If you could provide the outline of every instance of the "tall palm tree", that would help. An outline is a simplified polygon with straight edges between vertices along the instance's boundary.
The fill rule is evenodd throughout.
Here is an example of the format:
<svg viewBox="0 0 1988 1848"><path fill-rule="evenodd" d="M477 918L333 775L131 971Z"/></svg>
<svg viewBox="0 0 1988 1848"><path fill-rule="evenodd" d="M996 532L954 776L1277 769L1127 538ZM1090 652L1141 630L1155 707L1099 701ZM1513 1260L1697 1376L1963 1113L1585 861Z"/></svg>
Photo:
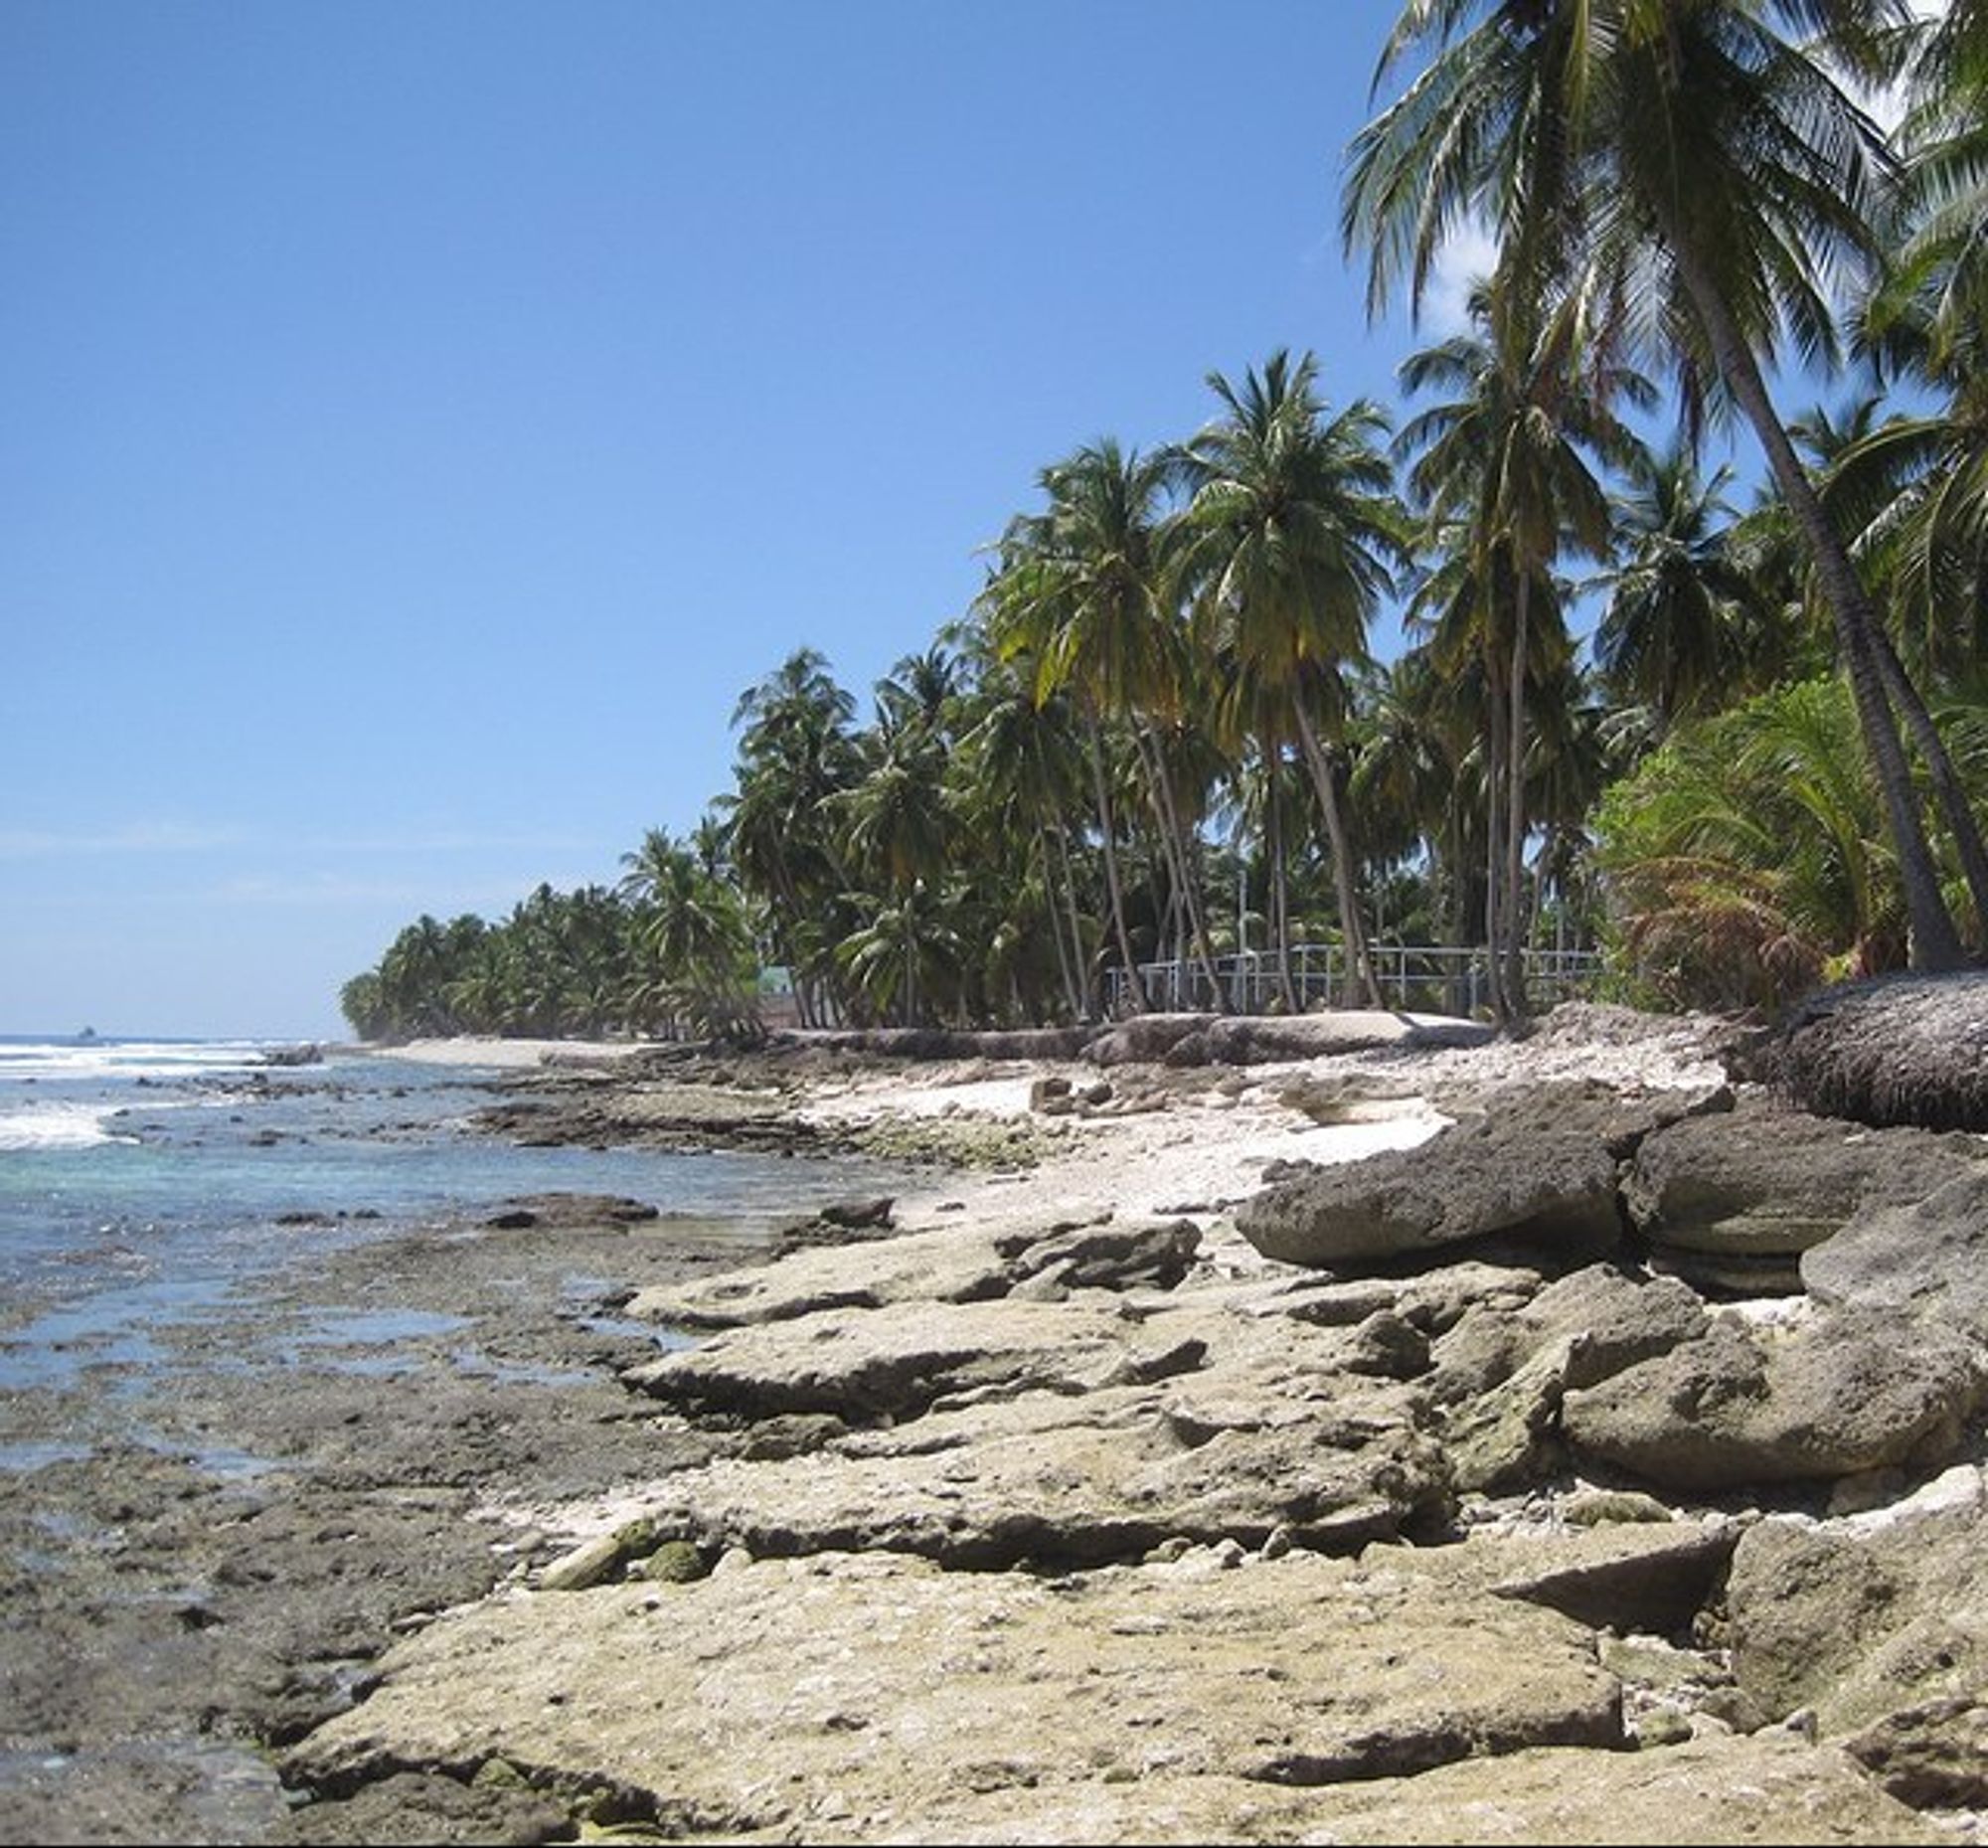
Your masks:
<svg viewBox="0 0 1988 1848"><path fill-rule="evenodd" d="M1213 656L1226 664L1232 726L1256 730L1258 750L1268 761L1293 738L1310 772L1330 842L1341 924L1353 985L1370 1007L1383 1004L1368 953L1355 875L1354 853L1328 746L1344 738L1345 668L1366 660L1368 624L1404 554L1403 524L1392 494L1393 473L1383 445L1387 421L1379 409L1364 399L1331 416L1316 395L1317 360L1279 350L1236 385L1218 371L1207 378L1224 411L1184 447L1179 466L1189 499L1179 519L1183 538L1177 567Z"/></svg>
<svg viewBox="0 0 1988 1848"><path fill-rule="evenodd" d="M1916 20L1905 70L1907 108L1898 134L1904 162L1903 233L1893 253L1895 263L1872 304L1879 329L1904 312L1919 325L1934 370L1946 371L1960 347L1978 343L1984 308L1988 308L1988 10L1976 0L1955 0L1933 16Z"/></svg>
<svg viewBox="0 0 1988 1848"><path fill-rule="evenodd" d="M888 909L903 929L915 929L929 910L918 902L945 869L950 828L944 797L946 747L934 729L939 705L890 704L885 690L896 685L888 681L879 690L879 706L887 721L868 740L872 761L860 780L828 800L841 833L841 861L869 895L882 895L887 903L876 908L880 918ZM905 1025L911 1024L921 1004L916 979L920 960L917 944L906 942L898 965L905 978L901 996Z"/></svg>
<svg viewBox="0 0 1988 1848"><path fill-rule="evenodd" d="M1595 580L1610 595L1594 636L1595 659L1616 697L1650 707L1658 739L1681 717L1703 714L1731 701L1736 682L1744 672L1761 613L1755 584L1734 556L1731 536L1736 515L1725 497L1733 470L1722 466L1706 477L1691 446L1680 439L1662 451L1640 451L1629 457L1627 490L1617 499L1621 561Z"/></svg>
<svg viewBox="0 0 1988 1848"><path fill-rule="evenodd" d="M1067 818L1078 812L1083 751L1074 732L1069 702L1063 695L1039 703L1023 676L998 664L983 687L984 705L963 737L956 761L963 766L968 790L962 807L991 809L996 817L1011 816L1033 841L1067 1006L1073 1019L1094 1018L1095 1005L1077 905L1077 884Z"/></svg>
<svg viewBox="0 0 1988 1848"><path fill-rule="evenodd" d="M1918 672L1931 681L1964 677L1988 663L1988 334L1982 334L1980 361L1953 373L1944 404L1915 415L1900 415L1870 428L1837 454L1832 486L1856 503L1866 521L1865 536L1883 548L1902 639Z"/></svg>
<svg viewBox="0 0 1988 1848"><path fill-rule="evenodd" d="M1601 557L1613 536L1609 502L1590 456L1620 461L1635 447L1609 407L1612 399L1646 400L1647 384L1605 358L1606 328L1594 325L1593 301L1578 292L1562 297L1544 316L1511 288L1479 285L1471 297L1472 329L1414 353L1399 369L1408 391L1448 393L1404 425L1397 450L1414 460L1408 480L1438 537L1460 541L1472 551L1478 633L1489 695L1487 929L1494 1005L1507 1018L1525 1016L1523 895L1525 845L1530 831L1525 794L1527 691L1568 650L1553 574L1564 548Z"/></svg>
<svg viewBox="0 0 1988 1848"><path fill-rule="evenodd" d="M1372 689L1360 758L1353 781L1354 794L1370 810L1397 817L1396 826L1420 838L1429 864L1442 940L1459 947L1467 942L1473 896L1483 880L1486 813L1482 798L1486 694L1481 658L1457 665L1443 660L1429 641L1406 649Z"/></svg>
<svg viewBox="0 0 1988 1848"><path fill-rule="evenodd" d="M733 717L741 732L736 791L719 802L727 816L732 856L741 885L767 900L774 958L791 968L803 1023L819 1024L825 994L837 975L820 925L846 884L827 825L829 799L855 781L861 765L851 730L855 698L833 680L823 656L804 647L741 697Z"/></svg>
<svg viewBox="0 0 1988 1848"><path fill-rule="evenodd" d="M1500 269L1517 292L1542 299L1579 273L1609 292L1630 315L1642 349L1674 365L1693 411L1737 406L1753 430L1812 556L1881 783L1907 895L1914 966L1952 967L1961 957L1895 724L1875 609L1767 393L1762 364L1788 339L1805 358L1832 357L1838 346L1828 282L1870 263L1891 161L1881 132L1814 51L1777 28L1819 30L1838 65L1875 69L1879 44L1906 16L1900 0L1408 0L1382 56L1383 77L1424 52L1425 68L1356 137L1341 219L1348 244L1370 248L1370 302L1378 306L1406 279L1418 301L1442 243L1472 214L1491 222L1500 238Z"/></svg>
<svg viewBox="0 0 1988 1848"><path fill-rule="evenodd" d="M1011 521L999 547L999 567L982 593L980 609L1001 656L1033 660L1039 702L1067 689L1085 724L1113 928L1135 1006L1144 1010L1147 1000L1130 939L1116 844L1117 825L1105 764L1104 728L1111 719L1128 721L1177 891L1192 910L1207 982L1215 986L1207 926L1172 794L1144 721L1178 708L1184 634L1167 599L1163 514L1171 462L1165 455L1143 455L1106 437L1041 472L1047 508Z"/></svg>

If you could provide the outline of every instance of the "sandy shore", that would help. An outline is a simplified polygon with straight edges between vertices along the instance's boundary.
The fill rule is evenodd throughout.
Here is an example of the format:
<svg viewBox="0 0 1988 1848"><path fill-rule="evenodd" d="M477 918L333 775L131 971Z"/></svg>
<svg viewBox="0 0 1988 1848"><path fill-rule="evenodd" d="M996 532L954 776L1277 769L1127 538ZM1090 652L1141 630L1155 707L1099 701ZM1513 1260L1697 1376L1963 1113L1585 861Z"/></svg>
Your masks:
<svg viewBox="0 0 1988 1848"><path fill-rule="evenodd" d="M643 1043L623 1040L566 1040L481 1036L460 1036L413 1041L395 1045L368 1045L355 1049L363 1053L436 1067L518 1072L565 1064L607 1065L648 1050Z"/></svg>
<svg viewBox="0 0 1988 1848"><path fill-rule="evenodd" d="M1660 1022L1611 1007L1564 1009L1531 1037L1464 1048L1396 1046L1239 1068L1114 1074L1077 1061L902 1063L809 1080L792 1107L802 1119L833 1129L950 1120L1015 1125L1052 1123L1059 1134L1031 1167L951 1175L900 1203L897 1222L905 1231L929 1228L965 1209L977 1223L1034 1217L1191 1214L1210 1218L1219 1238L1221 1213L1261 1187L1265 1168L1276 1162L1336 1163L1423 1141L1478 1098L1508 1085L1588 1079L1615 1089L1694 1089L1724 1082L1712 1022ZM1046 1119L1031 1100L1045 1081L1062 1081L1076 1097L1102 1085L1112 1093L1096 1105ZM1320 1093L1337 1097L1321 1109Z"/></svg>
<svg viewBox="0 0 1988 1848"><path fill-rule="evenodd" d="M968 1206L974 1217L1220 1212L1260 1187L1264 1168L1277 1161L1339 1162L1420 1142L1480 1096L1507 1086L1582 1079L1617 1089L1691 1089L1723 1082L1716 1023L1701 1019L1664 1020L1609 1006L1584 1004L1559 1009L1528 1037L1467 1046L1396 1042L1312 1058L1233 1067L1115 1073L1076 1059L879 1059L804 1067L777 1055L747 1055L726 1074L731 1096L766 1103L830 1136L883 1139L894 1125L977 1124L1053 1130L1029 1165L948 1173L900 1201L899 1229L924 1230ZM655 1048L632 1042L460 1037L377 1050L418 1063L549 1076L616 1067ZM1035 1102L1044 1082L1066 1086L1076 1106L1049 1116ZM1343 1093L1329 1113L1298 1099L1299 1090ZM1398 1017L1397 1024L1441 1025L1430 1017ZM703 1073L693 1068L682 1089L695 1089Z"/></svg>

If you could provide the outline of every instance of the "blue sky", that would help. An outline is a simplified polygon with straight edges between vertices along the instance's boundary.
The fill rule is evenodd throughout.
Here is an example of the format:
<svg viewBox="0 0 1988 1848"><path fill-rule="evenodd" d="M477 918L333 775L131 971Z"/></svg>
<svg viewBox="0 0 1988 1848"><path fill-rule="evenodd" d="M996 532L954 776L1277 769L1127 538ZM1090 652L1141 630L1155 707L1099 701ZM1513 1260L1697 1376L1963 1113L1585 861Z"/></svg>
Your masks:
<svg viewBox="0 0 1988 1848"><path fill-rule="evenodd" d="M343 4L10 0L0 20L0 1031L339 1036L336 990L417 913L502 915L537 883L610 882L647 826L687 829L731 780L736 697L805 643L859 694L966 606L982 579L981 548L1033 497L1038 468L1102 433L1145 445L1188 434L1212 414L1206 372L1239 373L1281 345L1318 351L1328 398L1392 397L1406 325L1371 328L1337 238L1340 157L1363 119L1390 0L743 3Z"/></svg>

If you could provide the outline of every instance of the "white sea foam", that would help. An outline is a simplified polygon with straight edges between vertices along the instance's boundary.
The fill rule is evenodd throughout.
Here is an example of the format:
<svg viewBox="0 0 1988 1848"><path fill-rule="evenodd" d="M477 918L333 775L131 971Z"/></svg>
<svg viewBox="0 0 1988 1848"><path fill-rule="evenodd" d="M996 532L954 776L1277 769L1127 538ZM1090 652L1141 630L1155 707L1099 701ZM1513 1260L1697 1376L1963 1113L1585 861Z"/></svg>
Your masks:
<svg viewBox="0 0 1988 1848"><path fill-rule="evenodd" d="M107 1125L120 1106L81 1101L47 1100L0 1111L0 1152L83 1148L135 1138L114 1134Z"/></svg>
<svg viewBox="0 0 1988 1848"><path fill-rule="evenodd" d="M0 1040L0 1087L25 1082L110 1082L175 1078L262 1067L269 1042L53 1041Z"/></svg>

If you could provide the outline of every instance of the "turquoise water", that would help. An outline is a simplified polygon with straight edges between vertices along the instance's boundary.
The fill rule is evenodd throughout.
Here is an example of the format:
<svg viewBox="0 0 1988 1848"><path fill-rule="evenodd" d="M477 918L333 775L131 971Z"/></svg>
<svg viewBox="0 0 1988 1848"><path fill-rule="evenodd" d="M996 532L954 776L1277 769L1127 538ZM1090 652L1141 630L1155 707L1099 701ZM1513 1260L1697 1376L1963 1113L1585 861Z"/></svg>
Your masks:
<svg viewBox="0 0 1988 1848"><path fill-rule="evenodd" d="M468 1115L493 1099L498 1073L344 1052L303 1068L269 1066L270 1046L249 1042L70 1040L0 1036L0 1391L61 1383L81 1365L146 1365L160 1325L200 1316L250 1275L296 1260L301 1251L362 1240L474 1210L517 1195L554 1191L617 1193L756 1239L771 1225L863 1187L880 1174L846 1163L744 1154L516 1147L469 1130Z"/></svg>

